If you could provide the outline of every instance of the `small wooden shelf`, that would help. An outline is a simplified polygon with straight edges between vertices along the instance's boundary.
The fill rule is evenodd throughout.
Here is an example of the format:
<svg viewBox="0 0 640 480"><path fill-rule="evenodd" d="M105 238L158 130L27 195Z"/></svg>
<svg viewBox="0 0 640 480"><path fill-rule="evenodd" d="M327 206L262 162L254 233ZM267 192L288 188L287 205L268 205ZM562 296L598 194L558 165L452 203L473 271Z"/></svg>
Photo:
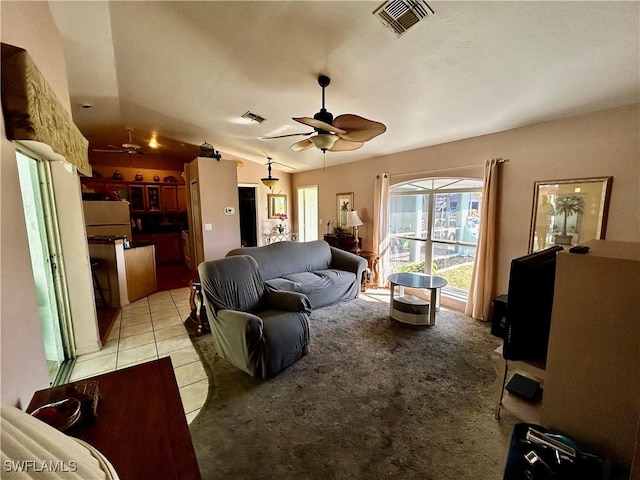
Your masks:
<svg viewBox="0 0 640 480"><path fill-rule="evenodd" d="M513 375L517 373L536 381L542 386L545 378L545 369L543 364L539 362L533 362L505 360L503 356L503 345L500 345L494 352L495 367L497 372L496 387L496 407L495 418L501 419L501 411L504 409L521 420L528 423L540 424L542 409L542 401L528 401L516 395L513 395L506 391L506 385Z"/></svg>

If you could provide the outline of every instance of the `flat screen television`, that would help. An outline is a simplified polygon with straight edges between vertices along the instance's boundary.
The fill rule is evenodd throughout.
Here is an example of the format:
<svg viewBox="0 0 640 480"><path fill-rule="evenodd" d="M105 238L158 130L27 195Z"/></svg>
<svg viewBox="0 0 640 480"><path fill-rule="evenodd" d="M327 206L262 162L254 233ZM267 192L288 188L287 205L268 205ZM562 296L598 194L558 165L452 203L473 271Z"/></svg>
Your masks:
<svg viewBox="0 0 640 480"><path fill-rule="evenodd" d="M512 260L511 264L508 293L503 355L506 360L513 360L546 362L554 293L556 262L557 253L564 249L558 245L547 249L517 258Z"/></svg>

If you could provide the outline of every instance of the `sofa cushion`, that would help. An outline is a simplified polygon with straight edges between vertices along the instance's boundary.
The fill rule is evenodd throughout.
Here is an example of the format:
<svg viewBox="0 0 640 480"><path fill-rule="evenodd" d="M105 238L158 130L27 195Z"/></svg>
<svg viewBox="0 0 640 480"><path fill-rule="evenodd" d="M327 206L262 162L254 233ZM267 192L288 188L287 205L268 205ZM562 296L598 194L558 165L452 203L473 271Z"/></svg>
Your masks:
<svg viewBox="0 0 640 480"><path fill-rule="evenodd" d="M313 271L286 275L284 279L295 285L296 291L305 294L314 308L321 307L339 301L353 298L352 293L354 282L357 286L356 277L355 273L332 269Z"/></svg>
<svg viewBox="0 0 640 480"><path fill-rule="evenodd" d="M296 292L301 292L300 285L296 282L280 277L264 281L269 285L277 290Z"/></svg>
<svg viewBox="0 0 640 480"><path fill-rule="evenodd" d="M241 255L250 255L256 260L263 278L269 280L295 273L312 271L329 268L332 258L330 246L322 240L307 242L295 242L285 241L259 247L247 247L231 250L226 256Z"/></svg>

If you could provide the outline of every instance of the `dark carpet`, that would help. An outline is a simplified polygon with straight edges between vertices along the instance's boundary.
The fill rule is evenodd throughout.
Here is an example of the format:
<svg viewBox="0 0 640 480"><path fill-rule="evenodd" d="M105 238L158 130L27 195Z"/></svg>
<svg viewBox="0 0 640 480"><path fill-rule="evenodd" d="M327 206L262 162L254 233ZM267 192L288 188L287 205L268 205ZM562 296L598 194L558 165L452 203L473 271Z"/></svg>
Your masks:
<svg viewBox="0 0 640 480"><path fill-rule="evenodd" d="M190 429L203 479L347 479L496 480L502 478L510 436L515 420L508 416L499 422L494 417L494 382L496 377L491 354L500 341L490 335L488 326L451 311L440 310L435 327L417 327L392 321L388 315L388 304L365 297L316 310L311 314L311 353L269 381L254 380L217 356L209 335L191 337L202 358L210 380L209 396L201 412L191 424Z"/></svg>

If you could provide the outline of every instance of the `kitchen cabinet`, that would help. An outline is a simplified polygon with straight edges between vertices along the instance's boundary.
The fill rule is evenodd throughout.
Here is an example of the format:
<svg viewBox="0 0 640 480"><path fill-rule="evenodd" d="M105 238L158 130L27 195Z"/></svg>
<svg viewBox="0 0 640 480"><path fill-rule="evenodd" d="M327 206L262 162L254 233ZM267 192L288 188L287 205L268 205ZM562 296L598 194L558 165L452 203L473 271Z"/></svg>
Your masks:
<svg viewBox="0 0 640 480"><path fill-rule="evenodd" d="M160 186L154 185L147 185L143 188L145 188L146 200L147 204L146 207L149 212L160 212L161 210L162 202L161 204Z"/></svg>
<svg viewBox="0 0 640 480"><path fill-rule="evenodd" d="M134 213L155 212L160 212L161 208L160 187L155 185L143 185L129 184L128 188L130 207L130 211Z"/></svg>
<svg viewBox="0 0 640 480"><path fill-rule="evenodd" d="M144 185L129 185L128 188L130 208L130 212L144 212L146 209L145 194Z"/></svg>
<svg viewBox="0 0 640 480"><path fill-rule="evenodd" d="M177 185L162 185L161 188L162 199L162 203L163 211L168 213L177 212L178 210Z"/></svg>
<svg viewBox="0 0 640 480"><path fill-rule="evenodd" d="M184 185L178 185L177 188L177 199L178 211L181 212L185 212L187 211L187 207L186 186Z"/></svg>
<svg viewBox="0 0 640 480"><path fill-rule="evenodd" d="M184 184L176 184L119 181L111 179L87 178L81 178L83 196L84 200L99 200L112 199L115 191L121 198L126 197L130 204L130 213L175 213L187 211L186 200L186 190Z"/></svg>

